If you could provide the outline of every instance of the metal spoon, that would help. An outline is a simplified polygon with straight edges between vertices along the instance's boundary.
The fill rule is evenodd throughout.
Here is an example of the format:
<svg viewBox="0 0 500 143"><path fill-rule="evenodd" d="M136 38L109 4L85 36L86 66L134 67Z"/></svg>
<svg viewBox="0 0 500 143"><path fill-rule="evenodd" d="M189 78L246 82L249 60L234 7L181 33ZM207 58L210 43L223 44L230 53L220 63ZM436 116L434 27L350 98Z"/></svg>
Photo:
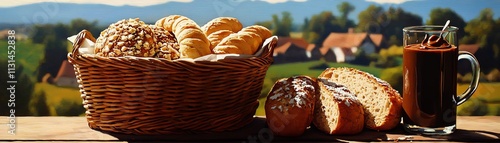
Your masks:
<svg viewBox="0 0 500 143"><path fill-rule="evenodd" d="M442 37L444 32L448 26L450 22L450 20L447 20L444 27L443 28L439 36L440 39L441 37L441 35ZM444 36L445 36L445 35L444 34Z"/></svg>

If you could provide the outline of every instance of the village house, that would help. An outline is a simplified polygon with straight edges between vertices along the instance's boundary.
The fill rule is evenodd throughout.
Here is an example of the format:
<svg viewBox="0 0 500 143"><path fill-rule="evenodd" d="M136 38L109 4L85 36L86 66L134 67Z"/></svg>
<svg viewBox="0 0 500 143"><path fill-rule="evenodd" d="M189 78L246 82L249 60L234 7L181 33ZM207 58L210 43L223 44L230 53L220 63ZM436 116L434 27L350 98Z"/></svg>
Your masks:
<svg viewBox="0 0 500 143"><path fill-rule="evenodd" d="M350 30L346 33L336 33L334 32L330 33L328 37L323 41L323 45L319 49L319 51L326 61L333 62L347 62L351 61L355 59L355 53L359 50L363 50L365 54L369 54L378 52L380 50L380 46L382 42L383 38L382 34L357 33L354 33L352 29L348 29Z"/></svg>
<svg viewBox="0 0 500 143"><path fill-rule="evenodd" d="M314 47L314 44L310 44L304 39L300 38L282 37L278 37L278 40L276 48L275 48L273 53L274 61L275 64L285 63L298 62L308 61L310 60L312 55L311 52Z"/></svg>
<svg viewBox="0 0 500 143"><path fill-rule="evenodd" d="M77 79L76 78L74 68L72 64L71 64L66 60L65 59L62 63L57 75L54 79L54 84L58 86L73 87L78 87Z"/></svg>
<svg viewBox="0 0 500 143"><path fill-rule="evenodd" d="M379 51L382 43L383 38L382 34L354 33L351 28L347 33L337 33L333 32L323 41L322 45L318 46L308 43L305 39L301 38L282 37L278 37L278 42L273 54L275 64L298 62L310 61L323 59L329 62L347 62L351 61L355 59L355 55L358 50L362 50L366 54L370 54L375 53Z"/></svg>

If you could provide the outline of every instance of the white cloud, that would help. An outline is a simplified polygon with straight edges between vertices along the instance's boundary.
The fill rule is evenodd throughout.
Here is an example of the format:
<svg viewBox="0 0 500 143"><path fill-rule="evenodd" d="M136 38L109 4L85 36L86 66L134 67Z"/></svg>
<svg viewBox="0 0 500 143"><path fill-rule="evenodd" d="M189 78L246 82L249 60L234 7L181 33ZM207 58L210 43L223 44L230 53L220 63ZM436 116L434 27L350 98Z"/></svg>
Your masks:
<svg viewBox="0 0 500 143"><path fill-rule="evenodd" d="M194 0L132 0L102 0L12 0L12 1L0 3L0 7L11 7L29 4L31 4L43 2L50 2L65 3L86 4L102 4L116 6L121 6L126 5L137 6L141 7L153 5L166 3L169 2L191 2Z"/></svg>
<svg viewBox="0 0 500 143"><path fill-rule="evenodd" d="M415 1L413 0L367 0L365 1L372 2L373 2L381 4L401 4L405 2L411 1Z"/></svg>
<svg viewBox="0 0 500 143"><path fill-rule="evenodd" d="M263 1L273 4L282 3L290 1L297 2L305 2L308 0L260 0Z"/></svg>

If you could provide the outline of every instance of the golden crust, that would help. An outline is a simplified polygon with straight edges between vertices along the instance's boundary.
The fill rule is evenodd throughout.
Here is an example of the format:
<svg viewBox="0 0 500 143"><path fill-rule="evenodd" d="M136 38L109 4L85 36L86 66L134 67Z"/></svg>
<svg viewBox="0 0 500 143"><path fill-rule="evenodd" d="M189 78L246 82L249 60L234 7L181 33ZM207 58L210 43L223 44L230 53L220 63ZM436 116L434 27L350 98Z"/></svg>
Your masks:
<svg viewBox="0 0 500 143"><path fill-rule="evenodd" d="M213 52L213 50L222 40L223 39L231 34L235 33L234 32L229 30L221 30L217 31L211 34L207 37L210 42L210 48Z"/></svg>
<svg viewBox="0 0 500 143"><path fill-rule="evenodd" d="M218 45L213 48L212 51L217 54L249 54L249 55L253 54L258 50L260 46L263 41L271 36L271 32L266 28L262 26L257 25L253 25L253 26L246 27L244 28L240 31L236 33L231 34L226 37L219 42ZM234 50L232 46L227 46L229 45L233 45L240 49L238 50Z"/></svg>
<svg viewBox="0 0 500 143"><path fill-rule="evenodd" d="M298 136L304 133L307 127L311 124L314 110L315 98L317 94L317 84L313 78L306 76L294 76L294 77L279 79L273 86L267 97L265 105L266 121L273 133L279 136Z"/></svg>
<svg viewBox="0 0 500 143"><path fill-rule="evenodd" d="M203 32L199 26L192 20L184 16L176 15L170 15L159 20L154 24L157 26L163 27L165 30L170 31L175 35L180 46L179 51L181 58L195 58L206 55L211 54L210 46L210 42L208 41L207 37Z"/></svg>
<svg viewBox="0 0 500 143"><path fill-rule="evenodd" d="M246 32L250 32L258 34L263 40L264 40L272 36L272 34L270 30L263 26L257 25L251 25L253 26L249 26L242 29L241 31Z"/></svg>
<svg viewBox="0 0 500 143"><path fill-rule="evenodd" d="M238 19L231 17L220 17L213 19L207 23L203 26L200 28L203 30L204 34L208 36L209 35L215 32L222 30L227 30L231 31L235 33L241 30L243 26L242 25L239 21Z"/></svg>

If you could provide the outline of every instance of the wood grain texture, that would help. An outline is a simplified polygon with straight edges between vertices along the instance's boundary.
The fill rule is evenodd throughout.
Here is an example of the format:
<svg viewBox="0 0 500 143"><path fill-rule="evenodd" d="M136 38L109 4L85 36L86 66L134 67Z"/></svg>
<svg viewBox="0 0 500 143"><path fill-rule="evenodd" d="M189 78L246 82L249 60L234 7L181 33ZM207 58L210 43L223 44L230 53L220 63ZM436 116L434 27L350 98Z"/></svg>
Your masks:
<svg viewBox="0 0 500 143"><path fill-rule="evenodd" d="M16 135L9 134L7 124L9 118L3 115L0 119L1 126L0 127L0 142L5 141L25 141L34 142L38 141L73 142L116 142L135 141L160 142L164 141L181 142L191 141L196 142L202 141L223 142L263 142L267 141L278 142L311 142L344 141L348 142L365 141L394 141L398 140L431 142L440 141L469 141L480 142L484 141L493 142L500 142L500 116L459 116L457 119L457 130L454 134L447 136L428 136L412 135L404 132L401 125L391 131L379 132L366 129L361 133L356 135L344 136L327 135L314 128L309 128L302 136L290 138L291 137L281 137L272 135L265 122L265 117L256 117L254 121L249 125L241 129L232 132L228 132L208 134L184 135L132 135L104 132L94 130L89 128L84 117L16 117Z"/></svg>

